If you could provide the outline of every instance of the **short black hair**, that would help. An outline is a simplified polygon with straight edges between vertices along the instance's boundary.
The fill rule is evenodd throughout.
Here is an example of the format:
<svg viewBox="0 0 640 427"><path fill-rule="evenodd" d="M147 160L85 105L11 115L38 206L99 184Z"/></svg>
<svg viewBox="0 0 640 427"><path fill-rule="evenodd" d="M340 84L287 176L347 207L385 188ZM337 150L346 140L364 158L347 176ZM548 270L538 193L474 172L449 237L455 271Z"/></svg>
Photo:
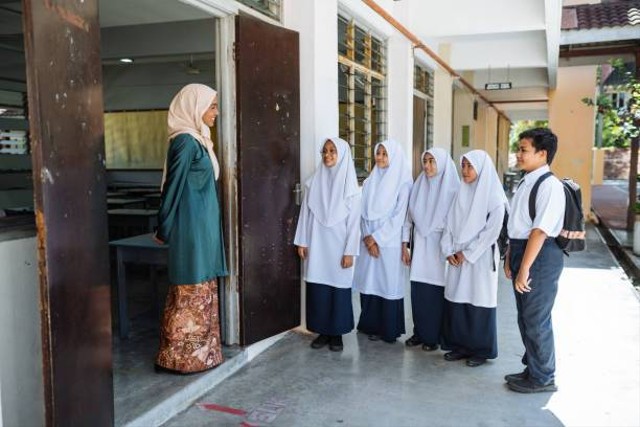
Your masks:
<svg viewBox="0 0 640 427"><path fill-rule="evenodd" d="M525 131L519 134L518 140L526 139L530 140L536 152L544 149L547 153L547 164L550 166L557 151L557 137L549 128L533 128Z"/></svg>

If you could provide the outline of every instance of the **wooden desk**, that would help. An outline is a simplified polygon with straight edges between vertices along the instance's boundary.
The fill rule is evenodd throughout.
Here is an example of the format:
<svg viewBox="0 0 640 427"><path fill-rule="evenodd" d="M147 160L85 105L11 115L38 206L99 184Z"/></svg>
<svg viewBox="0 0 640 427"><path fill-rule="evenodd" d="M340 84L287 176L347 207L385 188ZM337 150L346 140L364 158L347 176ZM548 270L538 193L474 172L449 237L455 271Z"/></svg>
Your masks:
<svg viewBox="0 0 640 427"><path fill-rule="evenodd" d="M136 208L144 208L145 202L145 198L107 198L108 209Z"/></svg>
<svg viewBox="0 0 640 427"><path fill-rule="evenodd" d="M108 220L111 238L119 238L153 232L157 224L157 215L158 211L154 209L110 209L108 212Z"/></svg>
<svg viewBox="0 0 640 427"><path fill-rule="evenodd" d="M168 245L158 245L153 239L151 233L113 241L109 242L110 246L116 249L117 265L117 275L116 296L118 307L118 330L120 338L126 339L129 334L129 322L127 304L127 286L126 263L133 263L151 265L151 279L154 295L157 297L155 270L155 266L162 266L168 264Z"/></svg>
<svg viewBox="0 0 640 427"><path fill-rule="evenodd" d="M149 194L156 193L160 190L158 186L154 186L152 187L144 187L126 188L122 188L118 191L125 193L129 196L133 196L142 197Z"/></svg>

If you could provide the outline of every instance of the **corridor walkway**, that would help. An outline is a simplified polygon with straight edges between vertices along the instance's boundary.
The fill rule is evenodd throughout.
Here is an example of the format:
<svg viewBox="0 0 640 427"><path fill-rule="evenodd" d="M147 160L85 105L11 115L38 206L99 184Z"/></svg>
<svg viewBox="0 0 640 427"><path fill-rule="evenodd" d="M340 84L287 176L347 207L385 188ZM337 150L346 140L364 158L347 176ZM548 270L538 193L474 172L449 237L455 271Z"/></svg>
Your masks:
<svg viewBox="0 0 640 427"><path fill-rule="evenodd" d="M611 256L594 229L589 228L588 251L567 258L554 311L556 337L558 393L523 395L508 391L503 382L504 374L522 370L519 361L523 351L516 325L514 299L509 282L501 278L498 308L499 358L479 368L467 368L463 362L445 362L440 351L428 353L418 349L406 349L402 343L390 344L369 341L366 336L353 332L346 337L344 353L309 349L311 336L293 332L165 425L172 427L264 425L283 426L640 426L640 306L636 291ZM407 300L407 333L411 327L409 304ZM354 298L354 309L360 307Z"/></svg>

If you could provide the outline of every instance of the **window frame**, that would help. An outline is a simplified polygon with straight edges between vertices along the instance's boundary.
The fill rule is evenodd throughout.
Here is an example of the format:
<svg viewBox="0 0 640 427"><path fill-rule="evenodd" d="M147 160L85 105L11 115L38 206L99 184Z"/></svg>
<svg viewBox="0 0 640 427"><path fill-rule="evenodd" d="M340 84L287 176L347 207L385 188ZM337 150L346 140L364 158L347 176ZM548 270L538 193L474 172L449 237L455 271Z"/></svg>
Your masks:
<svg viewBox="0 0 640 427"><path fill-rule="evenodd" d="M363 180L373 168L374 160L373 149L376 143L386 139L387 131L387 100L386 96L387 86L386 61L387 54L385 41L373 34L363 26L358 24L355 19L338 15L338 72L346 75L346 86L342 85L340 75L338 79L339 89L339 129L340 137L346 140L351 148L359 180ZM360 105L363 109L361 123L363 130L359 132L358 115L355 110ZM362 105L356 101L356 90L364 91ZM363 144L356 144L358 132L363 136ZM345 44L341 45L341 30L343 26L345 30L344 38ZM341 93L342 89L346 91L346 100ZM361 87L357 87L359 77L362 82ZM357 35L361 35L361 44L357 40ZM343 102L346 106L343 114Z"/></svg>

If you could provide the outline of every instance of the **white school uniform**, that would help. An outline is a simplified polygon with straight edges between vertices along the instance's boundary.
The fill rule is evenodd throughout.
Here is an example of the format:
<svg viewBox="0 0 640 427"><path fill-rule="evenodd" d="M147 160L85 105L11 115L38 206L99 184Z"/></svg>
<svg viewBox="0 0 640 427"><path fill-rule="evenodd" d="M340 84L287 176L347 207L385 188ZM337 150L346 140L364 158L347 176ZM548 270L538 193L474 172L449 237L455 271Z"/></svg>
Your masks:
<svg viewBox="0 0 640 427"><path fill-rule="evenodd" d="M448 213L454 198L460 188L460 181L454 164L446 150L439 148L433 148L422 153L421 160L428 153L435 157L437 168L436 176L429 178L422 172L417 178L412 187L406 221L403 228L403 242L408 242L413 228L413 239L411 251L412 259L410 274L411 281L440 286L445 286L446 256L442 253L440 244Z"/></svg>
<svg viewBox="0 0 640 427"><path fill-rule="evenodd" d="M508 211L508 203L491 159L485 151L473 150L463 156L472 164L478 175L477 179L471 184L463 183L450 211L441 243L442 252L449 256L461 250L466 260L460 267L449 266L446 277L445 298L452 303L467 303L477 307L493 308L497 307L497 289L499 265L499 254L497 248L492 251L491 246L495 244L501 230L505 211Z"/></svg>
<svg viewBox="0 0 640 427"><path fill-rule="evenodd" d="M403 298L409 270L402 262L401 256L402 242L402 230L405 219L412 180L410 170L401 148L395 141L390 140L376 145L375 150L382 144L387 150L390 165L384 169L380 169L376 166L363 184L361 229L363 237L370 235L374 238L380 248L380 255L377 259L370 256L362 240L360 251L361 254L355 267L354 288L363 294L374 295L390 300L395 300Z"/></svg>
<svg viewBox="0 0 640 427"><path fill-rule="evenodd" d="M533 187L538 178L551 170L547 164L526 174L514 195L511 202L511 212L508 223L508 234L511 239L528 239L532 229L537 228L542 230L550 237L557 237L562 229L566 202L562 184L554 175L546 179L539 186L535 203L536 211L536 219L532 222L529 212L529 198Z"/></svg>
<svg viewBox="0 0 640 427"><path fill-rule="evenodd" d="M327 285L339 288L350 288L353 281L354 268L341 268L341 260L344 255L358 256L360 247L360 231L359 224L361 213L361 195L348 143L338 138L331 138L338 152L337 164L330 169L321 162L312 178L307 181L294 241L295 245L309 248L304 264L303 279L308 282Z"/></svg>

